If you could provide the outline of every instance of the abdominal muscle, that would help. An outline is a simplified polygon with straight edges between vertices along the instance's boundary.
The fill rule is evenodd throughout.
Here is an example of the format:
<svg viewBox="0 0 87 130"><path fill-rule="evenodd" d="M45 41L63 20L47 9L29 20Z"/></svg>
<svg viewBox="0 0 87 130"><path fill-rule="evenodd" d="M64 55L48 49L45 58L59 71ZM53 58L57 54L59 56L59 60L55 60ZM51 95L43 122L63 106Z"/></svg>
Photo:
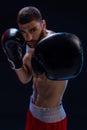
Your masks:
<svg viewBox="0 0 87 130"><path fill-rule="evenodd" d="M65 89L67 85L67 81L66 80L62 81L55 81L47 79L44 74L39 76L34 76L33 81L33 92L32 99L33 97L33 102L36 106L46 108L52 108L60 105L62 101L62 99Z"/></svg>

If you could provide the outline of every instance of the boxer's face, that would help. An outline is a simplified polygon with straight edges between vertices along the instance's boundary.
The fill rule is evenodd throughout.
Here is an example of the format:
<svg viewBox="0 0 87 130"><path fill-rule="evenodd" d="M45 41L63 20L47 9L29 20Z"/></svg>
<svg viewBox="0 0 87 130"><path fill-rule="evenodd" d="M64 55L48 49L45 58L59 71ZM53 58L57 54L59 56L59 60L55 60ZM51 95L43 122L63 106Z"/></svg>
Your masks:
<svg viewBox="0 0 87 130"><path fill-rule="evenodd" d="M44 32L46 29L46 24L44 20L43 19L40 23L40 21L34 21L36 20L29 22L30 23L22 24L18 24L20 30L25 40L25 42L29 47L34 48L37 44L38 41L43 37L44 33Z"/></svg>

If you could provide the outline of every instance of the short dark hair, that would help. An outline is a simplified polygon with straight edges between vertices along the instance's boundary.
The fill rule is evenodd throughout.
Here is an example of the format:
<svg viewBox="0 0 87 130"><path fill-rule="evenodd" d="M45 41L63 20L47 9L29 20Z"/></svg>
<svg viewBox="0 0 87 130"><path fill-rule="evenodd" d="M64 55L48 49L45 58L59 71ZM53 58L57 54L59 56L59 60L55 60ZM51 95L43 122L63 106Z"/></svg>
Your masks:
<svg viewBox="0 0 87 130"><path fill-rule="evenodd" d="M42 19L41 12L39 11L40 10L33 6L28 6L23 8L18 12L17 19L17 23L21 24L25 24L34 20L41 21Z"/></svg>

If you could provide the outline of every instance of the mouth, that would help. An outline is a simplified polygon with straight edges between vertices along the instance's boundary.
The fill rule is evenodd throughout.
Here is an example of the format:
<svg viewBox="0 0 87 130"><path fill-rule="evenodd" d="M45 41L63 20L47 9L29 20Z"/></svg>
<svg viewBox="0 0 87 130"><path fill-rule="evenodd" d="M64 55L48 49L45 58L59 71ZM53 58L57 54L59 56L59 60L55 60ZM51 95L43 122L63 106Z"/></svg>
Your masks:
<svg viewBox="0 0 87 130"><path fill-rule="evenodd" d="M32 48L36 47L37 43L36 41L26 41L26 44L31 48Z"/></svg>

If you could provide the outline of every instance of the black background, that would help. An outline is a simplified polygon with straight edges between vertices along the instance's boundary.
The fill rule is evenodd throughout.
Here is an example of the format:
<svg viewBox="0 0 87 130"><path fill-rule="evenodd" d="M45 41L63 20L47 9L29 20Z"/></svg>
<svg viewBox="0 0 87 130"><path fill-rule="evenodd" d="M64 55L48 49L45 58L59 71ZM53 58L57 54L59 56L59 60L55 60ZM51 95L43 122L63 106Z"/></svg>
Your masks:
<svg viewBox="0 0 87 130"><path fill-rule="evenodd" d="M51 1L23 0L16 0L14 1L10 0L7 1L3 0L0 4L0 38L2 34L7 28L16 27L17 27L16 21L16 17L19 10L20 9L25 6L29 6L32 5L38 7L40 10L44 19L46 20L47 24L47 28L58 32L63 32L61 31L74 33L78 36L79 36L83 44L84 54L84 62L82 71L78 77L69 81L66 91L64 95L63 100L64 105L68 118L68 130L86 130L87 128L87 87L87 81L86 83L87 75L87 64L86 60L87 52L87 45L86 41L87 35L86 31L87 31L86 25L87 25L86 3L83 2L85 1L59 1L55 0ZM2 50L1 45L0 46L0 130L24 130L25 126L26 114L28 108L30 95L31 95L32 91L31 85L32 83L24 85L20 83L14 71L9 68L7 60Z"/></svg>

